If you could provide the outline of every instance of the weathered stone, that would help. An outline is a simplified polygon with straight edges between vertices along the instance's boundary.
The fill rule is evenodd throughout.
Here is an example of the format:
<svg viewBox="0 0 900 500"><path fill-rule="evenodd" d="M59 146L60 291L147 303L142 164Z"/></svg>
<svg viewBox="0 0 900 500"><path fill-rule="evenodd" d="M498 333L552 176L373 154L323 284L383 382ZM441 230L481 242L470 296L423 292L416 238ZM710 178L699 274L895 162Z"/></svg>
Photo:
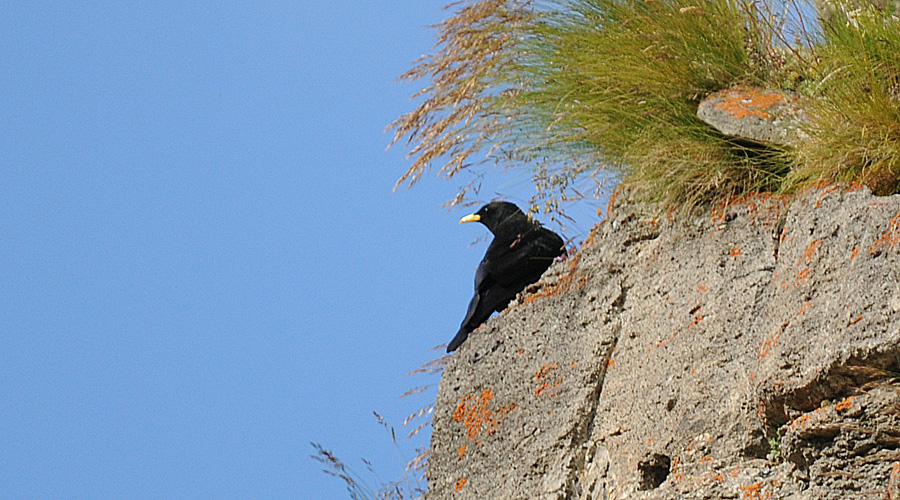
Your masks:
<svg viewBox="0 0 900 500"><path fill-rule="evenodd" d="M900 489L900 390L895 382L900 362L900 196L877 198L864 189L848 190L832 188L806 191L793 198L754 196L688 220L672 220L620 199L577 255L550 268L542 286L478 329L449 361L443 373L434 413L428 499L798 499L895 498Z"/></svg>
<svg viewBox="0 0 900 500"><path fill-rule="evenodd" d="M792 92L755 87L739 86L712 94L699 103L697 114L700 119L715 128L723 134L763 144L786 145L794 145L808 136L800 129L806 117L800 96Z"/></svg>

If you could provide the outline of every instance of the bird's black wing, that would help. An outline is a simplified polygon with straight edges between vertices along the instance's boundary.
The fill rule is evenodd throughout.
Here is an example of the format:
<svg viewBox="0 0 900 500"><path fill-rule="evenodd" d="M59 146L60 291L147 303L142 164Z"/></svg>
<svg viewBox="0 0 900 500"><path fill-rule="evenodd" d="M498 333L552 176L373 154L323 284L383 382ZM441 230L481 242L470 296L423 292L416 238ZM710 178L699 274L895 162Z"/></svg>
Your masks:
<svg viewBox="0 0 900 500"><path fill-rule="evenodd" d="M459 330L448 346L448 352L452 352L462 344L470 333L490 317L492 313L502 311L516 295L532 283L538 280L555 258L564 252L564 242L558 235L538 225L534 225L517 233L498 231L476 271L475 282L475 292Z"/></svg>
<svg viewBox="0 0 900 500"><path fill-rule="evenodd" d="M498 282L490 272L491 262L486 257L479 265L476 271L475 288L474 294L468 306L467 312L456 335L448 345L448 352L452 352L465 341L469 333L477 328L489 318L494 311L502 311L520 290Z"/></svg>
<svg viewBox="0 0 900 500"><path fill-rule="evenodd" d="M509 287L518 287L517 292L539 279L555 258L564 252L564 242L557 234L540 226L534 226L526 231L512 235L495 238L488 250L485 259L491 264L483 271L495 281Z"/></svg>

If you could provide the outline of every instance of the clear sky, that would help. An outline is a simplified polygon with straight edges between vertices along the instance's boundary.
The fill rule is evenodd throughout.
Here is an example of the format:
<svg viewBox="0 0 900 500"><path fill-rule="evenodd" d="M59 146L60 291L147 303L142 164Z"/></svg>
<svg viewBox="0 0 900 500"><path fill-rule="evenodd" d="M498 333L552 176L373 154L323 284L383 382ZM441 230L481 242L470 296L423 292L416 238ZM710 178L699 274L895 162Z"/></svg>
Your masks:
<svg viewBox="0 0 900 500"><path fill-rule="evenodd" d="M486 231L456 224L465 211L440 209L457 185L430 177L410 191L390 189L409 164L402 147L384 151L390 140L383 127L414 105L407 98L420 86L394 82L415 58L431 50L435 32L425 27L444 18L443 0L305 1L286 2L8 2L0 8L0 390L0 497L14 499L230 499L348 498L341 482L320 472L308 442L320 442L362 473L361 456L370 459L385 481L398 478L404 464L371 411L378 411L393 425L434 399L434 391L402 400L397 397L411 387L438 380L403 375L440 354L429 348L448 341L456 331L471 293L474 269L485 247L469 245ZM528 177L510 175L504 185L522 188ZM402 445L408 459L427 437Z"/></svg>

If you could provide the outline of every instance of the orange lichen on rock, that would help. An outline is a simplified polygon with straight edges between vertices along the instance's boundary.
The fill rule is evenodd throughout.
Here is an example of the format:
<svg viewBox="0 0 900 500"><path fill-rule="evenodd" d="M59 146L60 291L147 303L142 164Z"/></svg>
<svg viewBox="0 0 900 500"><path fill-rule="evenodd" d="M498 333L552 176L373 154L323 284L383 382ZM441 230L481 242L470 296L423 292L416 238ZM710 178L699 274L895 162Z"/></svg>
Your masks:
<svg viewBox="0 0 900 500"><path fill-rule="evenodd" d="M541 367L538 371L535 376L535 380L540 380L544 377L549 373L557 369L558 369L558 365L554 363L546 364Z"/></svg>
<svg viewBox="0 0 900 500"><path fill-rule="evenodd" d="M551 373L558 369L558 365L554 363L543 365L538 371L535 376L535 381L540 384L535 388L534 393L535 396L539 396L543 395L546 389L559 387L561 383L562 379L561 377L551 378Z"/></svg>
<svg viewBox="0 0 900 500"><path fill-rule="evenodd" d="M704 316L700 315L699 313L701 309L699 306L695 312L694 311L694 316L693 320L689 323L688 329L690 329L698 324L698 323L704 319ZM674 339L674 334L673 337Z"/></svg>
<svg viewBox="0 0 900 500"><path fill-rule="evenodd" d="M749 499L764 499L771 498L772 492L763 491L764 482L762 481L738 488L742 491L742 498Z"/></svg>
<svg viewBox="0 0 900 500"><path fill-rule="evenodd" d="M822 240L813 240L810 244L804 251L804 256L807 266L811 261L815 252L822 244ZM797 263L800 264L800 262Z"/></svg>
<svg viewBox="0 0 900 500"><path fill-rule="evenodd" d="M486 435L492 435L496 432L498 427L505 419L507 415L517 407L517 403L510 403L512 404L502 406L497 409L489 420L485 432Z"/></svg>
<svg viewBox="0 0 900 500"><path fill-rule="evenodd" d="M781 333L783 333L786 328L791 322L784 322L782 326L775 332L766 337L759 349L759 358L761 359L767 355L770 351L772 347L776 346Z"/></svg>
<svg viewBox="0 0 900 500"><path fill-rule="evenodd" d="M672 478L673 482L678 483L683 479L683 473L681 469L680 461L680 457L675 457L672 461L670 469L670 475Z"/></svg>
<svg viewBox="0 0 900 500"><path fill-rule="evenodd" d="M458 492L465 486L467 482L466 478L460 478L455 484L454 488L454 492Z"/></svg>
<svg viewBox="0 0 900 500"><path fill-rule="evenodd" d="M476 398L471 395L466 395L457 407L453 414L453 420L463 423L467 431L467 440L474 440L481 431L484 423L485 417L488 412L487 408L493 396L491 390L484 390L480 397Z"/></svg>
<svg viewBox="0 0 900 500"><path fill-rule="evenodd" d="M899 242L900 244L900 212L889 222L888 230L879 237L873 244L869 251L869 253L873 255L879 253L887 247L886 250L892 251Z"/></svg>
<svg viewBox="0 0 900 500"><path fill-rule="evenodd" d="M587 238L583 242L581 246L583 248L587 248L593 245L594 241L596 240L596 236L600 229L600 225L596 225L591 229Z"/></svg>
<svg viewBox="0 0 900 500"><path fill-rule="evenodd" d="M457 451L459 460L460 460L464 459L467 447L467 445L461 445L463 446L459 447Z"/></svg>
<svg viewBox="0 0 900 500"><path fill-rule="evenodd" d="M832 185L832 186L825 188L819 195L819 200L817 200L815 204L815 208L819 207L823 198L827 196L830 193L840 188L840 186L836 185Z"/></svg>
<svg viewBox="0 0 900 500"><path fill-rule="evenodd" d="M831 408L829 407L821 407L816 409L811 412L806 413L795 419L791 423L791 428L796 430L797 429L803 429L807 427L810 421L816 414L820 414L825 412Z"/></svg>
<svg viewBox="0 0 900 500"><path fill-rule="evenodd" d="M851 409L853 405L854 396L850 396L845 398L836 404L834 406L835 410L839 412Z"/></svg>
<svg viewBox="0 0 900 500"><path fill-rule="evenodd" d="M657 342L656 345L658 347L664 347L669 343L673 341L677 336L678 331L676 331L672 333L672 334L669 338L663 341Z"/></svg>
<svg viewBox="0 0 900 500"><path fill-rule="evenodd" d="M859 252L859 248L858 247L854 247L850 257L851 259L855 259L857 256Z"/></svg>
<svg viewBox="0 0 900 500"><path fill-rule="evenodd" d="M795 419L791 423L791 429L800 429L804 428L807 424L813 413L806 413Z"/></svg>
<svg viewBox="0 0 900 500"><path fill-rule="evenodd" d="M479 397L470 394L465 396L455 410L452 417L454 421L461 422L466 427L467 441L475 441L483 429L487 435L493 434L497 427L516 406L515 403L502 406L495 411L488 409L493 397L492 391L488 389L483 391Z"/></svg>
<svg viewBox="0 0 900 500"><path fill-rule="evenodd" d="M848 396L832 406L824 406L802 415L793 420L790 425L791 429L796 430L801 430L807 428L814 417L825 413L833 409L834 411L839 412L850 410L853 406L854 396Z"/></svg>
<svg viewBox="0 0 900 500"><path fill-rule="evenodd" d="M777 93L761 91L761 90L743 86L738 86L729 90L722 102L716 105L716 109L726 112L735 118L755 117L766 120L771 120L772 118L769 112L774 106L786 103L785 97Z"/></svg>
<svg viewBox="0 0 900 500"><path fill-rule="evenodd" d="M804 282L809 278L810 270L808 267L807 268L801 269L798 273L797 279L795 281L795 286L798 286Z"/></svg>
<svg viewBox="0 0 900 500"><path fill-rule="evenodd" d="M702 308L699 305L691 311L692 319L688 325L687 329L689 330L698 325L702 321L704 320L704 316L700 314ZM678 335L679 331L675 330L668 339L656 343L656 347L664 347L675 340ZM701 285L697 289L702 293L706 291L706 287ZM649 352L648 348L647 352Z"/></svg>
<svg viewBox="0 0 900 500"><path fill-rule="evenodd" d="M736 257L740 255L741 255L741 251L739 247L732 247L729 253L730 257Z"/></svg>
<svg viewBox="0 0 900 500"><path fill-rule="evenodd" d="M603 215L603 219L601 223L606 221L611 213L612 208L618 195L620 191L621 187L614 190L609 197L606 209ZM593 230L589 239L593 240ZM587 240L584 244L587 245Z"/></svg>
<svg viewBox="0 0 900 500"><path fill-rule="evenodd" d="M576 268L580 260L580 255L576 254L568 259L569 263L567 272L559 278L557 282L544 286L536 292L527 294L521 297L522 303L529 304L539 299L556 295L566 292L573 288L579 288L587 283L587 278L580 275L580 273L576 272Z"/></svg>

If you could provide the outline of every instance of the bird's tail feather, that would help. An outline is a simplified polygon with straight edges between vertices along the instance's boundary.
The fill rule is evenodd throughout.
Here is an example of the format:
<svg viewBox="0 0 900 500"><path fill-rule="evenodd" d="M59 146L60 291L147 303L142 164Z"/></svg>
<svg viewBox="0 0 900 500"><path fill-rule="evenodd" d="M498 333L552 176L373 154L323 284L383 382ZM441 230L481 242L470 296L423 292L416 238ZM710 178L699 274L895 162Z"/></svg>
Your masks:
<svg viewBox="0 0 900 500"><path fill-rule="evenodd" d="M447 348L447 352L449 353L454 351L467 339L469 332L462 328L461 328L450 342Z"/></svg>

